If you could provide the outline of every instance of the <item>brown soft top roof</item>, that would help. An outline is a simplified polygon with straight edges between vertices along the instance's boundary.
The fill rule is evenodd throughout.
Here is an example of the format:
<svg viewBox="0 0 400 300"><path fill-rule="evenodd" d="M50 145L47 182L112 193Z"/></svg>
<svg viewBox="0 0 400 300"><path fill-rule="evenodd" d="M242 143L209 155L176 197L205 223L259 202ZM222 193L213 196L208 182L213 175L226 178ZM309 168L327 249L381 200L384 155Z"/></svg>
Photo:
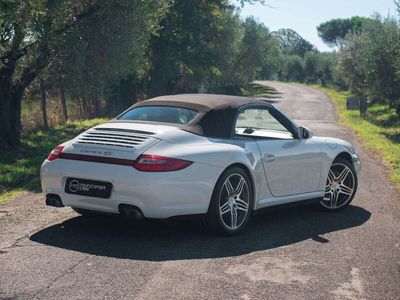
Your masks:
<svg viewBox="0 0 400 300"><path fill-rule="evenodd" d="M169 95L161 96L150 99L136 103L134 107L140 106L159 105L164 105L182 107L192 109L197 111L206 112L217 109L217 110L230 109L235 109L241 106L252 103L266 104L267 102L257 98L240 96L223 95L215 94L178 94L176 95Z"/></svg>
<svg viewBox="0 0 400 300"><path fill-rule="evenodd" d="M151 106L171 106L191 109L199 112L198 116L189 124L170 124L174 126L190 132L208 137L219 137L228 138L232 135L235 118L239 108L248 104L252 104L269 105L267 101L251 97L245 97L225 95L209 94L180 94L176 95L171 95L161 96L139 102L133 105L129 110L136 107ZM122 122L116 119L115 122ZM150 120L145 122L153 123ZM140 121L131 121L135 123Z"/></svg>

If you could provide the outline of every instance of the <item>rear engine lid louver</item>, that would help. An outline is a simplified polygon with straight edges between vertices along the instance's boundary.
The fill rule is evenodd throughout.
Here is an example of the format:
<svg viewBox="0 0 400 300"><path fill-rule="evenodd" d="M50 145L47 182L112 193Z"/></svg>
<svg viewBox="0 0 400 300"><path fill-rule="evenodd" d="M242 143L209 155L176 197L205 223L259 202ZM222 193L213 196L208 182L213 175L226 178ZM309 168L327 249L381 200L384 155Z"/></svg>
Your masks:
<svg viewBox="0 0 400 300"><path fill-rule="evenodd" d="M124 129L118 128L103 128L94 128L90 129L79 136L77 138L75 141L76 144L105 146L123 148L129 148L134 149L144 145L153 140L152 136L154 133L145 131Z"/></svg>

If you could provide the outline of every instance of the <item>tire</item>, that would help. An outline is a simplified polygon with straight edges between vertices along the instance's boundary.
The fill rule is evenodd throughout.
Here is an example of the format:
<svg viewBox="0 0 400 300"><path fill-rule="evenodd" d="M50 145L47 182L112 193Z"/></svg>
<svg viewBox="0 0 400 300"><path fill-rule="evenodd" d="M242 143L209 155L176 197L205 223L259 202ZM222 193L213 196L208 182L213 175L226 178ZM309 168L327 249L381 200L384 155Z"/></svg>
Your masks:
<svg viewBox="0 0 400 300"><path fill-rule="evenodd" d="M319 207L326 211L338 211L343 209L349 205L352 201L356 193L358 184L358 178L352 163L342 158L336 158L333 162L330 168L327 179L326 184L325 190L325 194L323 198L319 203Z"/></svg>
<svg viewBox="0 0 400 300"><path fill-rule="evenodd" d="M243 230L248 222L251 215L253 204L253 191L251 179L247 173L240 167L232 167L223 172L223 173L218 180L213 192L208 211L205 220L206 227L211 231L215 233L231 236Z"/></svg>

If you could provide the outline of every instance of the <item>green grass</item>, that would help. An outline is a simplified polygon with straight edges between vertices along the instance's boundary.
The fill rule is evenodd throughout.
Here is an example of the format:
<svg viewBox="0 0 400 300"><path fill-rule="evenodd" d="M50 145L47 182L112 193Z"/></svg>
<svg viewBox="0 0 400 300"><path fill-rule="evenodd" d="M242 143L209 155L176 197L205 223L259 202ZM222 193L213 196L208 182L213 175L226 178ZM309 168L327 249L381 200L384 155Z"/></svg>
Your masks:
<svg viewBox="0 0 400 300"><path fill-rule="evenodd" d="M21 146L17 149L4 152L0 152L0 202L10 199L26 191L40 191L40 179L39 172L41 164L48 155L52 148L63 142L72 138L86 129L93 126L106 121L106 119L93 119L89 120L71 122L46 131L40 130L21 136Z"/></svg>
<svg viewBox="0 0 400 300"><path fill-rule="evenodd" d="M400 188L400 122L394 110L386 105L378 104L374 104L368 107L368 112L365 119L360 119L360 114L358 110L346 110L346 98L351 97L351 93L339 91L329 88L323 88L318 86L316 87L326 93L333 101L336 105L340 123L345 126L350 128L358 134L362 141L363 145L381 155L384 159L392 168L391 178Z"/></svg>

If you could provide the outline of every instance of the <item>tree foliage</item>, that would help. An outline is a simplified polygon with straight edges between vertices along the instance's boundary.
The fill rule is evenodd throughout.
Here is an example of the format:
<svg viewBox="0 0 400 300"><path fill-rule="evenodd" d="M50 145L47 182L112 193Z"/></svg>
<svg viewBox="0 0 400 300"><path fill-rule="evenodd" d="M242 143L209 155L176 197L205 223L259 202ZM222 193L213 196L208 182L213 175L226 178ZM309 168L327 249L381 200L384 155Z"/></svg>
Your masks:
<svg viewBox="0 0 400 300"><path fill-rule="evenodd" d="M154 0L145 1L135 0L108 1L102 0L68 1L48 0L18 0L12 1L0 0L0 9L0 124L3 129L0 134L0 142L1 146L14 145L19 143L21 99L24 91L41 73L49 69L51 73L59 75L59 82L67 80L72 85L71 91L87 91L91 92L98 87L98 82L103 82L116 74L121 76L136 65L139 65L149 34L157 28L159 19L164 13L168 7L168 1ZM80 90L82 82L93 83Z"/></svg>
<svg viewBox="0 0 400 300"><path fill-rule="evenodd" d="M288 55L298 55L302 57L309 51L314 51L315 47L309 42L302 37L295 31L291 29L280 29L272 34L277 38L284 53Z"/></svg>
<svg viewBox="0 0 400 300"><path fill-rule="evenodd" d="M297 55L289 55L291 56L287 56L285 65L284 66L284 78L289 81L291 81L304 82L305 78L304 66L303 61L301 57Z"/></svg>
<svg viewBox="0 0 400 300"><path fill-rule="evenodd" d="M328 45L332 47L339 46L342 41L348 33L356 33L360 31L365 23L369 22L372 19L356 16L351 18L345 19L335 19L325 22L321 24L317 27L318 34L323 41Z"/></svg>
<svg viewBox="0 0 400 300"><path fill-rule="evenodd" d="M251 18L241 21L234 6L225 0L215 0L211 1L201 0L177 0L161 24L161 29L151 40L152 67L151 72L151 95L155 95L186 92L196 92L200 89L209 91L232 92L242 84L252 81L271 58L271 54L276 45L268 29L263 25Z"/></svg>
<svg viewBox="0 0 400 300"><path fill-rule="evenodd" d="M231 87L241 85L251 82L259 76L270 74L276 70L275 56L279 50L277 42L266 27L252 18L247 18L242 25L242 36L239 41L239 46L233 60L224 73L226 75L222 79L225 83L221 85Z"/></svg>
<svg viewBox="0 0 400 300"><path fill-rule="evenodd" d="M155 95L175 93L185 91L194 91L205 82L203 80L219 73L219 68L218 64L222 61L222 55L223 51L220 47L220 42L224 42L224 34L228 33L223 23L227 21L226 17L231 13L233 8L225 1L215 0L211 1L199 0L191 0L187 1L181 0L177 0L164 19L161 23L161 29L157 34L152 37L151 44L152 63L151 78L151 94Z"/></svg>
<svg viewBox="0 0 400 300"><path fill-rule="evenodd" d="M284 80L333 85L343 88L350 87L355 93L372 98L379 98L399 108L400 49L399 26L397 19L370 19L357 17L333 20L321 24L318 29L320 35L327 44L340 44L338 52L322 53L292 29L281 29L273 33L264 25L253 18L240 19L237 5L247 2L264 2L248 0L231 1L227 0L121 0L117 1L95 0L0 0L0 127L0 147L18 145L20 129L21 99L41 96L44 111L47 100L56 97L60 99L64 119L68 118L67 108L78 107L82 117L98 116L102 111L111 115L136 101L155 95L205 91L214 93L235 94L240 93L240 88L256 79L278 78Z"/></svg>
<svg viewBox="0 0 400 300"><path fill-rule="evenodd" d="M361 31L349 34L343 41L339 54L339 67L348 85L356 94L368 97L380 101L388 102L390 105L395 106L400 117L400 67L399 63L400 55L400 25L398 21L392 18L383 19L378 17L363 26Z"/></svg>
<svg viewBox="0 0 400 300"><path fill-rule="evenodd" d="M227 0L196 1L170 0L121 0L117 1L97 0L0 0L0 125L3 129L0 133L0 143L1 147L17 145L19 141L21 101L25 91L30 85L29 94L35 97L38 93L40 81L42 99L49 95L60 95L65 118L67 118L67 99L80 108L82 115L98 114L99 101L105 104L108 112L119 109L147 96L165 93L190 92L201 89L214 90L240 85L254 79L260 70L269 71L268 63L272 66L270 46L271 39L268 29L253 20L241 21L234 3ZM263 2L262 0L238 0L237 4Z"/></svg>

